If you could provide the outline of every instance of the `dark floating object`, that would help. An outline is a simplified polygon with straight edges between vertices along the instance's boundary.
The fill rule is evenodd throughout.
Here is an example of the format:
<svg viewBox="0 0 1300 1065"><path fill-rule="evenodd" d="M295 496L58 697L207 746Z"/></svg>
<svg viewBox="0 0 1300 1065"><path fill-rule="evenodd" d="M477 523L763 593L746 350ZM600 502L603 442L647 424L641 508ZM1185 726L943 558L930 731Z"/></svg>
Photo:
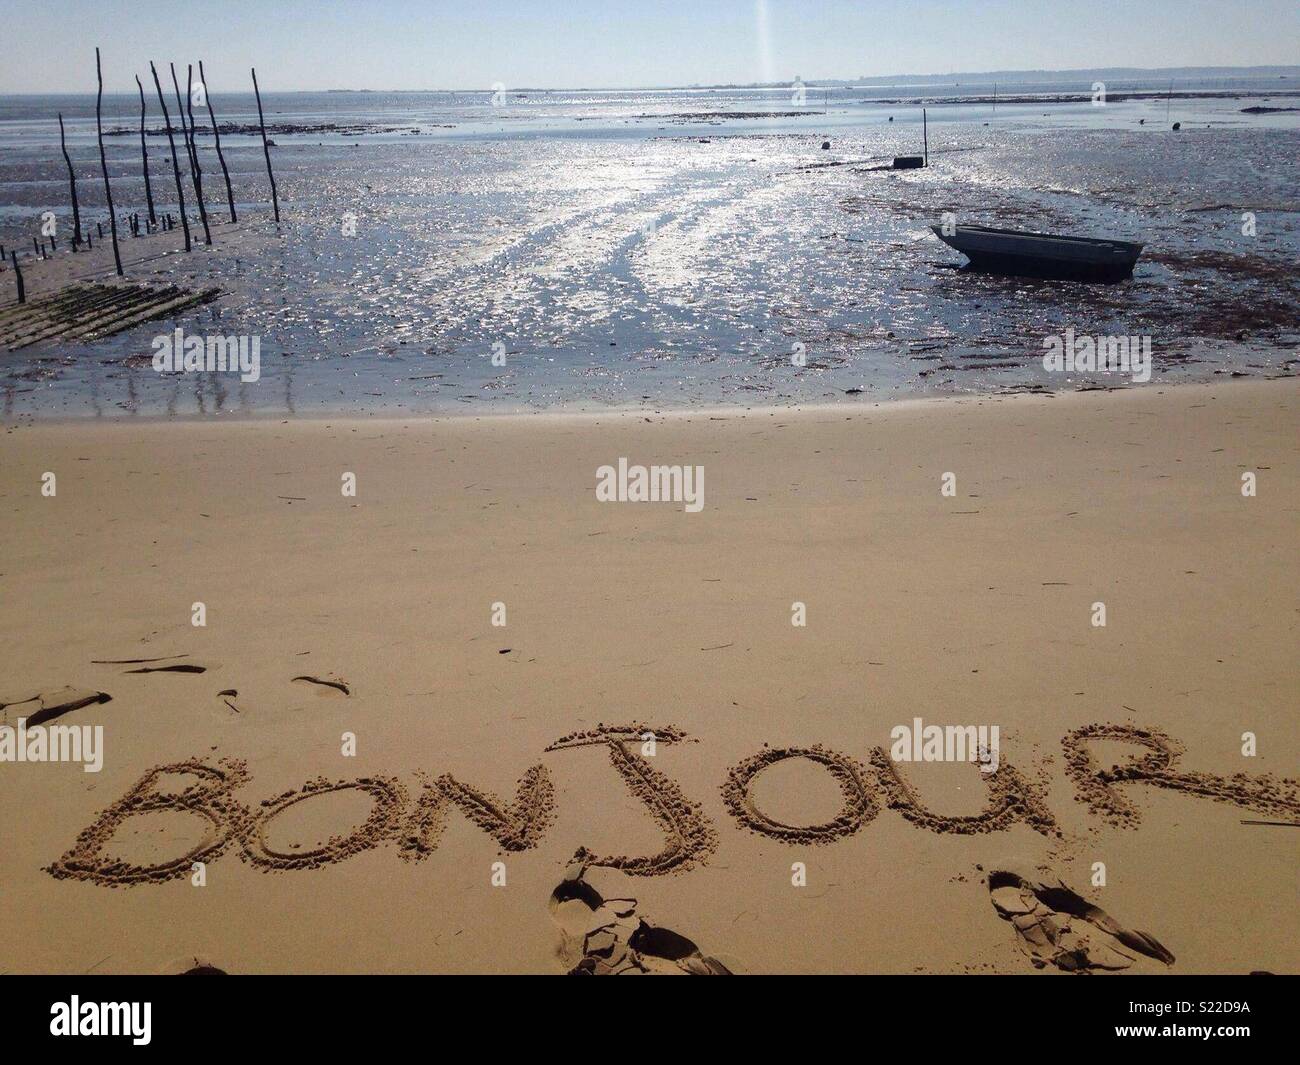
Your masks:
<svg viewBox="0 0 1300 1065"><path fill-rule="evenodd" d="M1181 122L1174 122L1172 128L1173 131L1179 131L1181 128Z"/></svg>
<svg viewBox="0 0 1300 1065"><path fill-rule="evenodd" d="M822 150L829 150L830 146L830 140L825 140L821 146Z"/></svg>
<svg viewBox="0 0 1300 1065"><path fill-rule="evenodd" d="M908 156L898 156L893 159L892 168L897 170L902 169L908 169L923 168L925 165L924 157L920 155L910 155Z"/></svg>
<svg viewBox="0 0 1300 1065"><path fill-rule="evenodd" d="M1130 277L1144 245L1124 241L1043 234L978 226L957 226L951 234L945 234L941 226L931 226L935 235L970 259L969 270L1023 276L1086 281L1119 281Z"/></svg>

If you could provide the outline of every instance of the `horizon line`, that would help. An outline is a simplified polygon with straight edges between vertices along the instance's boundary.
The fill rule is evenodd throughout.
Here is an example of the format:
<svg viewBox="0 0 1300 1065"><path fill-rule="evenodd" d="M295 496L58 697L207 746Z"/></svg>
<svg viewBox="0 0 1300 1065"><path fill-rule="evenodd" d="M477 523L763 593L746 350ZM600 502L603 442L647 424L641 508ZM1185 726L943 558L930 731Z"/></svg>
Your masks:
<svg viewBox="0 0 1300 1065"><path fill-rule="evenodd" d="M1088 73L1159 74L1268 71L1273 72L1293 72L1300 77L1300 64L1255 64L1246 66L1220 65L1153 67L1116 66L1063 68L1059 69L1035 68L921 74L917 73L878 75L855 78L831 77L804 79L796 73L795 78L808 88L829 87L885 87L908 79L946 83L950 79L1008 77L1028 75L1063 75ZM756 82L661 84L586 86L524 86L506 87L505 92L617 92L731 89L788 89L794 81L784 80ZM490 93L496 89L490 86L485 88L429 88L413 89L332 87L328 88L269 90L283 94L335 93L448 94ZM93 90L60 90L62 91L2 92L0 96L44 96L93 94ZM106 94L129 93L130 89L108 90Z"/></svg>

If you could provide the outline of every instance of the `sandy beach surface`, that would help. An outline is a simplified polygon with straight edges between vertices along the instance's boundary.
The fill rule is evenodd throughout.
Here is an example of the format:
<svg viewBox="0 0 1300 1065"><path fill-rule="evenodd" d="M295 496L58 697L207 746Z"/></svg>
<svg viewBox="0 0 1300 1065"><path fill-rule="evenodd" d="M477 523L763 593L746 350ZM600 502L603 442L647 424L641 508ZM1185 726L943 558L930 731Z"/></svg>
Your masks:
<svg viewBox="0 0 1300 1065"><path fill-rule="evenodd" d="M587 876L623 920L675 930L732 972L1059 972L1069 954L1033 941L1075 897L1016 886L1060 882L1114 919L1072 917L1087 963L1170 973L1300 971L1295 883L1300 831L1244 821L1299 822L1296 641L1297 383L1282 379L1048 396L929 400L853 408L620 415L28 424L0 435L1 591L6 621L0 664L4 724L82 700L62 687L112 696L60 714L49 724L103 727L103 770L53 763L0 764L5 904L0 970L12 972L176 972L200 959L230 972L562 971L618 938L583 939L581 893L552 895L580 847L597 858ZM925 724L999 726L1000 768L987 777L970 763L881 761L895 727ZM705 506L597 501L596 469L617 462L703 466ZM1167 951L1132 949L1139 929Z"/></svg>

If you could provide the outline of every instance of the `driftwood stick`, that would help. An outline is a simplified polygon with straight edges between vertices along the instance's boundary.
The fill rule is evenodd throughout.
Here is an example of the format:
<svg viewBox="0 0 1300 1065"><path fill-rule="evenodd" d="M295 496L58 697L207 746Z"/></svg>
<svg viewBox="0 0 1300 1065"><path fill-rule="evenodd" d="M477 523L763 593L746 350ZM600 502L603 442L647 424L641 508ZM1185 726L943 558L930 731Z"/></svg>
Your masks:
<svg viewBox="0 0 1300 1065"><path fill-rule="evenodd" d="M252 78L254 85L259 115L259 122L264 149L265 158L272 191L274 215L276 223L280 222L277 191L271 163L259 90L256 75L255 68L252 68Z"/></svg>
<svg viewBox="0 0 1300 1065"><path fill-rule="evenodd" d="M156 68L151 60L150 66L163 114L171 151L171 156L179 207L179 211L184 229L185 249L188 253L191 249L191 238L184 204L183 189L182 181L175 147L173 131L160 82ZM170 220L170 213L166 216Z"/></svg>
<svg viewBox="0 0 1300 1065"><path fill-rule="evenodd" d="M105 186L109 215L116 272L120 277L124 274L118 246L116 218L114 210L103 141L102 124L102 97L103 93L102 72L99 49L96 48L97 79L98 85L96 114L97 120L97 128L102 170Z"/></svg>
<svg viewBox="0 0 1300 1065"><path fill-rule="evenodd" d="M136 74L136 79L140 97L141 113L140 135L141 141L143 171L148 213L148 220L151 225L156 223L154 203L152 195L147 153L145 128L146 108L143 88L140 78Z"/></svg>
<svg viewBox="0 0 1300 1065"><path fill-rule="evenodd" d="M76 187L75 175L69 155L67 151L63 120L60 112L59 119L61 146L68 171L74 220L74 231L73 244L74 250L82 241L78 197Z"/></svg>
<svg viewBox="0 0 1300 1065"><path fill-rule="evenodd" d="M199 63L200 73L200 81L203 86L206 104L212 124L216 151L223 173L227 192L230 220L231 224L237 221L230 176L222 150L221 145L218 125L211 100L211 94L204 70L203 63L201 59Z"/></svg>
<svg viewBox="0 0 1300 1065"><path fill-rule="evenodd" d="M194 186L201 219L205 233L205 242L211 246L212 241L202 193L201 172L197 156L197 151L193 136L192 121L192 107L190 111L190 122L186 121L186 102L182 100L174 64L170 64L180 119L185 137L190 166L192 182Z"/></svg>

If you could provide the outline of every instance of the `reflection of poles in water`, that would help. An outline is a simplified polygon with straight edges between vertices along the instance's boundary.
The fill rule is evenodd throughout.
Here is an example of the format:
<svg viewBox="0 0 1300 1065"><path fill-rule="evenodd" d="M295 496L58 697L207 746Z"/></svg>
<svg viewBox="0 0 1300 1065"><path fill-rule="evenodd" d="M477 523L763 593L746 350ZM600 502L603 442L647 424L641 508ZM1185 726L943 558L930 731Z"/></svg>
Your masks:
<svg viewBox="0 0 1300 1065"><path fill-rule="evenodd" d="M923 107L923 138L924 164L928 168L928 127L927 122L926 109Z"/></svg>

